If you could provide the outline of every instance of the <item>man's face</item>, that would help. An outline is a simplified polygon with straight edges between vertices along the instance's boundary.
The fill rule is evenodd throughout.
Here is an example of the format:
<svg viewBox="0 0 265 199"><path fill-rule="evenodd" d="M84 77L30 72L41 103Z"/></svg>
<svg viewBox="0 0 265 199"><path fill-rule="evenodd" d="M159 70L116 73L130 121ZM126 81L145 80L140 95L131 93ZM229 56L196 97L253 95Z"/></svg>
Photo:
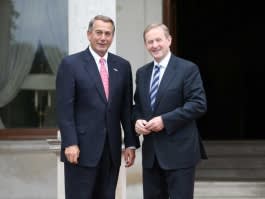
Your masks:
<svg viewBox="0 0 265 199"><path fill-rule="evenodd" d="M113 32L113 28L112 23L108 22L105 22L100 20L96 20L93 25L93 26L92 30L87 32L87 36L90 43L91 48L100 56L103 57L107 51L110 46L112 42L114 33Z"/></svg>
<svg viewBox="0 0 265 199"><path fill-rule="evenodd" d="M171 36L166 36L162 28L161 27L157 27L148 31L145 35L145 45L147 49L152 56L158 63L167 55L170 50L171 40Z"/></svg>

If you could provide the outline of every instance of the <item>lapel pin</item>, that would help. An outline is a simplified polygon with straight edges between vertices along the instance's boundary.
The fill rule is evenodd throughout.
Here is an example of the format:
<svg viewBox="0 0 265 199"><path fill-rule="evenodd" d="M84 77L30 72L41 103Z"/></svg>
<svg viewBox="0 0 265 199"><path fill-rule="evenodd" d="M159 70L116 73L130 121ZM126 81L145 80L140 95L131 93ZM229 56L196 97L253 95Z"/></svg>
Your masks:
<svg viewBox="0 0 265 199"><path fill-rule="evenodd" d="M113 68L114 71L118 72L118 69L117 68Z"/></svg>

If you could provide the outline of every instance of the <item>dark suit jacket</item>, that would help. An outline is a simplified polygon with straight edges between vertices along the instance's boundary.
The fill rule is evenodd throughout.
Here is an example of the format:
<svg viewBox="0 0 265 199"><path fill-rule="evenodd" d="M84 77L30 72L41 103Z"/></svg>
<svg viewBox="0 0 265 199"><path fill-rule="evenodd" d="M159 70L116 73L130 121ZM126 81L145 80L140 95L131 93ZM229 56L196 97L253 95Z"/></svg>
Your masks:
<svg viewBox="0 0 265 199"><path fill-rule="evenodd" d="M106 136L108 135L110 150L113 161L115 165L119 166L121 162L121 146L122 142L121 127L121 123L124 131L124 142L126 147L131 146L139 147L139 141L133 129L131 121L132 107L132 82L131 67L128 61L116 55L109 53L108 58L109 84L109 97L108 102L105 96L102 81L96 63L89 50L88 48L82 52L65 57L62 61L59 67L56 82L56 90L58 122L62 140L61 146L62 150L61 157L62 161L66 161L64 153L64 148L73 145L79 145L80 151L79 164L85 166L96 166L100 159L104 147Z"/></svg>
<svg viewBox="0 0 265 199"><path fill-rule="evenodd" d="M153 62L147 64L139 69L136 74L136 89L134 98L135 102L133 120L142 119L149 120L156 116L162 116L165 128L160 132L144 136L144 139L142 149L142 160L144 168L149 168L153 165L155 154L161 167L167 169L187 168L195 165L201 157L207 157L200 139L195 120L202 116L206 111L206 97L198 67L192 62L171 55L171 57L159 87L159 88L153 113L150 106L149 88L151 76L152 74Z"/></svg>

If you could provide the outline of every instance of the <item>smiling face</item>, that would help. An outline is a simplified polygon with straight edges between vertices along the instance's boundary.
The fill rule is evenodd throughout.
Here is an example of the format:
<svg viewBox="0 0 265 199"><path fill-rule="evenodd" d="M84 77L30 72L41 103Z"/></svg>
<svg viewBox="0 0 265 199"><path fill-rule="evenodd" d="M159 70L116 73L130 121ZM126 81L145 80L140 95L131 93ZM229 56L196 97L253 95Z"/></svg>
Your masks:
<svg viewBox="0 0 265 199"><path fill-rule="evenodd" d="M105 22L101 20L95 20L93 25L92 29L87 32L87 36L90 43L91 48L100 56L103 57L108 50L112 42L114 34L114 30L113 25L111 22Z"/></svg>
<svg viewBox="0 0 265 199"><path fill-rule="evenodd" d="M165 32L163 28L161 26L157 26L152 28L146 32L145 33L144 37L145 41L145 45L147 49L152 56L155 60L155 61L159 63L169 52L170 50L171 40L171 36Z"/></svg>

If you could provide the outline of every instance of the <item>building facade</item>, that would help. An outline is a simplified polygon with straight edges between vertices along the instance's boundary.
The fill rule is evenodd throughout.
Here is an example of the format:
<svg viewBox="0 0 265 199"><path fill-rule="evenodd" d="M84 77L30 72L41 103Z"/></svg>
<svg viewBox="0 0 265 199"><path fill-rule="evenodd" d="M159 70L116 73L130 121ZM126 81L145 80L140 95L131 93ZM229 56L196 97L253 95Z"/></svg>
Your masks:
<svg viewBox="0 0 265 199"><path fill-rule="evenodd" d="M131 62L134 76L137 69L151 59L144 47L142 33L146 25L153 22L163 22L167 24L173 37L172 52L197 64L201 72L205 87L208 101L208 112L198 123L202 138L206 141L210 154L213 158L206 164L198 175L200 179L213 178L222 178L222 180L241 179L265 181L264 147L262 147L265 137L262 113L265 109L263 92L265 88L263 52L264 34L263 25L264 13L260 5L235 5L231 2L203 0L199 1L186 0L39 0L0 0L0 162L0 198L54 199L57 194L57 158L55 153L49 149L46 138L56 138L57 128L54 103L55 97L55 77L58 65L63 56L77 52L86 48L88 44L86 33L89 20L97 14L103 14L112 17L116 24L115 38L110 50L126 58ZM233 163L225 164L233 158ZM230 154L238 149L238 153ZM128 169L128 173L136 174ZM254 172L248 172L251 167ZM221 161L222 168L218 167Z"/></svg>
<svg viewBox="0 0 265 199"><path fill-rule="evenodd" d="M132 63L133 73L150 58L144 48L142 33L145 26L152 22L162 22L162 0L138 0L134 1L122 0L16 0L1 0L0 5L0 22L1 26L0 41L0 163L0 188L1 194L0 199L14 198L41 199L53 199L58 196L62 198L63 190L62 185L57 189L57 174L62 172L57 170L57 159L55 151L50 149L46 139L56 137L57 128L55 110L55 78L58 66L63 56L83 50L89 45L86 34L89 21L92 17L98 14L107 15L114 19L116 26L115 38L110 51L126 58Z"/></svg>

